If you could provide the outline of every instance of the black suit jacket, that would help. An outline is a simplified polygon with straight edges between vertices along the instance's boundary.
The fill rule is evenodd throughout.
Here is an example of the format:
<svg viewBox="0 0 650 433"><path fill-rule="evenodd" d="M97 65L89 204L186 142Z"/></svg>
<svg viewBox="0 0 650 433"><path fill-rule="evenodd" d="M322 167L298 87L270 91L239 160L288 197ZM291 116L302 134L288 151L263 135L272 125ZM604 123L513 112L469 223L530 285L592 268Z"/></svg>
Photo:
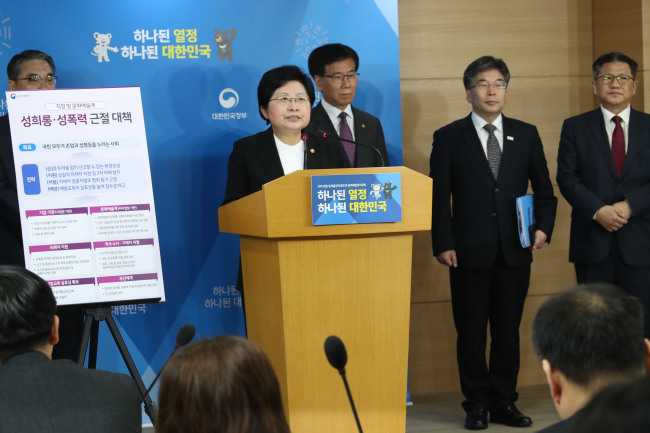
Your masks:
<svg viewBox="0 0 650 433"><path fill-rule="evenodd" d="M526 265L533 260L530 250L521 246L518 233L515 198L526 194L530 180L534 195L534 215L537 222L537 228L545 233L550 241L555 219L557 200L554 196L541 140L535 126L503 116L504 143L499 175L496 181L493 176L470 115L434 132L430 165L433 188L432 238L434 255L452 249L456 251L459 267L476 268L488 268L494 263L500 247L507 263L512 266Z"/></svg>
<svg viewBox="0 0 650 433"><path fill-rule="evenodd" d="M372 149L362 145L373 146L382 154L386 166L390 165L389 158L387 152L383 130L380 122L378 118L364 111L352 106L352 110L354 119L354 132L355 142L363 144L356 147L356 159L355 163L356 167L382 167L381 157ZM319 130L326 131L330 137L338 137L337 131L330 119L321 102L320 102L312 109L310 122L306 130L314 133ZM339 140L339 145L342 146Z"/></svg>
<svg viewBox="0 0 650 433"><path fill-rule="evenodd" d="M85 369L68 360L60 360L52 361L40 352L28 352L8 359L0 365L0 433L16 432L27 433L129 433L140 433L142 429L140 396L134 381L125 375L96 370Z"/></svg>
<svg viewBox="0 0 650 433"><path fill-rule="evenodd" d="M572 263L593 264L602 262L609 252L614 234L605 230L592 218L600 207L627 199L633 213L627 224L616 232L621 255L627 264L634 266L650 266L650 177L650 115L631 109L628 130L628 145L625 163L619 180L616 173L601 108L564 120L558 152L558 163L557 182L562 194L572 207L569 258Z"/></svg>
<svg viewBox="0 0 650 433"><path fill-rule="evenodd" d="M225 198L222 205L232 202L262 189L263 185L284 175L284 171L278 154L272 129L268 129L255 135L246 137L235 142L229 159ZM333 146L324 142L323 138L307 133L306 151L306 169L349 168L349 160L342 146ZM236 286L238 291L243 292L243 281L240 263Z"/></svg>
<svg viewBox="0 0 650 433"><path fill-rule="evenodd" d="M16 178L16 172L14 162L8 116L0 116L0 247L0 264L11 264L24 265L24 260L20 218L17 193Z"/></svg>
<svg viewBox="0 0 650 433"><path fill-rule="evenodd" d="M235 142L229 159L225 198L223 204L231 202L261 190L263 185L284 175L284 173L277 150L272 130L271 128L254 135L246 137ZM307 133L306 169L349 168L347 156L341 146L332 146L328 143L323 143L324 139Z"/></svg>

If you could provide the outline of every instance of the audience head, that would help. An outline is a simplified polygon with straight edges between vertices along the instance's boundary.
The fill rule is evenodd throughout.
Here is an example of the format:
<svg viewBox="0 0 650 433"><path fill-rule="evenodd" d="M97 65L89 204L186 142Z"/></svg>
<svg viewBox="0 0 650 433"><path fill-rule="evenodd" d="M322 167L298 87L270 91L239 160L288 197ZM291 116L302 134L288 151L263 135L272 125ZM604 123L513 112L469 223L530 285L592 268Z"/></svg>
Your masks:
<svg viewBox="0 0 650 433"><path fill-rule="evenodd" d="M542 362L558 411L563 418L571 416L576 409L575 402L561 402L563 388L572 387L579 390L581 395L589 396L610 384L643 376L648 356L648 342L644 339L643 310L639 300L614 285L602 283L575 286L547 300L540 308L533 322L532 338L535 349Z"/></svg>
<svg viewBox="0 0 650 433"><path fill-rule="evenodd" d="M469 64L464 73L463 77L463 81L465 89L468 90L474 85L474 81L478 74L489 71L494 70L498 71L502 75L506 85L509 83L510 75L507 65L503 60L492 56L482 56Z"/></svg>
<svg viewBox="0 0 650 433"><path fill-rule="evenodd" d="M40 349L51 356L51 348L58 340L58 319L56 315L56 301L49 284L32 272L24 268L12 265L0 265L0 361L14 355L36 349Z"/></svg>
<svg viewBox="0 0 650 433"><path fill-rule="evenodd" d="M178 433L190 431L194 433L289 433L289 428L284 414L279 385L274 371L267 357L258 346L245 339L231 335L200 340L190 345L171 358L163 373L159 393L159 412L156 424L156 433Z"/></svg>
<svg viewBox="0 0 650 433"><path fill-rule="evenodd" d="M650 378L643 378L634 381L615 384L606 388L597 394L581 411L577 412L571 425L570 433L645 433L650 431Z"/></svg>
<svg viewBox="0 0 650 433"><path fill-rule="evenodd" d="M358 82L359 57L355 50L343 44L328 44L315 48L310 54L308 61L308 66L310 74L314 79L317 88L322 94L323 99L331 105L341 110L345 109L354 99Z"/></svg>
<svg viewBox="0 0 650 433"><path fill-rule="evenodd" d="M315 98L315 93L311 80L299 67L291 65L286 65L266 71L263 75L257 89L258 103L260 116L269 123L274 124L272 123L276 120L273 115L278 110L294 108L306 113L306 122L304 126L310 121L311 104ZM305 104L298 101L290 101L286 103L271 99L277 98L280 93L284 96L293 98L300 94L307 97L310 100Z"/></svg>
<svg viewBox="0 0 650 433"><path fill-rule="evenodd" d="M51 56L43 52L36 50L26 50L12 57L7 66L8 86L10 90L52 89L56 87L56 79L55 75L56 67Z"/></svg>

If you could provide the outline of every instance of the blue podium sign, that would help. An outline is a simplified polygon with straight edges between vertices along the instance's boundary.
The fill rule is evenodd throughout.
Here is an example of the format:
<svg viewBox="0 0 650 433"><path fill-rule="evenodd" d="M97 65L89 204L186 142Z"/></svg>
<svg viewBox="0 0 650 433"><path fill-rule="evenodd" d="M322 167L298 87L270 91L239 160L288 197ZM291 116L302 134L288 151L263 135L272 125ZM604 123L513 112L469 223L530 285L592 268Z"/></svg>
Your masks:
<svg viewBox="0 0 650 433"><path fill-rule="evenodd" d="M379 173L377 174L317 175L311 177L312 205L312 225L327 225L394 222L401 221L401 173Z"/></svg>

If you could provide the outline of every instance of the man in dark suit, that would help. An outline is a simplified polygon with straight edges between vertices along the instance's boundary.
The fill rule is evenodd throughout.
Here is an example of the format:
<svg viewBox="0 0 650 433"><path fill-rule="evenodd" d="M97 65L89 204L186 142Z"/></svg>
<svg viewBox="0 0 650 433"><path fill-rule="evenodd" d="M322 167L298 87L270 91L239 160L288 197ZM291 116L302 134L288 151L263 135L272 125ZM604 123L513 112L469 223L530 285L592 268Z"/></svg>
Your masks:
<svg viewBox="0 0 650 433"><path fill-rule="evenodd" d="M0 117L0 264L14 264L24 266L23 244L17 194L16 175L8 115ZM56 78L55 74L56 67L51 56L38 50L26 50L14 56L7 65L8 85L9 90L23 90L56 89ZM74 360L78 358L83 331L84 316L82 308L78 306L61 306L58 312L61 322L60 332L61 342L55 349L53 357L57 359L69 359Z"/></svg>
<svg viewBox="0 0 650 433"><path fill-rule="evenodd" d="M519 327L529 284L532 250L539 249L550 239L554 224L557 200L554 196L541 140L535 126L502 115L510 75L504 60L485 55L471 63L465 71L463 78L467 100L472 106L472 114L434 132L430 165L433 184L432 242L434 255L440 263L449 267L453 314L457 333L457 358L466 413L465 428L470 429L485 429L488 425L488 411L491 421L518 427L531 426L532 420L520 412L513 403L517 400L516 384L519 367ZM522 247L519 238L515 199L528 193L529 180L534 193L534 213L536 228L529 249ZM487 323L490 327L491 342L489 365L485 360Z"/></svg>
<svg viewBox="0 0 650 433"><path fill-rule="evenodd" d="M0 432L43 433L88 433L141 432L141 418L140 397L135 382L128 376L96 370L85 369L69 360L51 360L53 347L58 341L58 318L56 314L56 302L49 284L25 268L12 265L0 265Z"/></svg>
<svg viewBox="0 0 650 433"><path fill-rule="evenodd" d="M390 166L382 126L378 118L351 105L355 96L358 79L359 58L356 52L350 47L340 44L327 44L314 49L311 53L308 60L309 71L315 82L317 88L322 94L322 99L311 111L311 120L306 130L311 132L324 131L331 137L340 137L355 141L361 145L356 146L350 143L339 141L348 154L351 167L373 167Z"/></svg>
<svg viewBox="0 0 650 433"><path fill-rule="evenodd" d="M558 153L557 183L562 194L573 208L570 235L569 260L574 263L578 282L608 282L618 285L641 300L645 311L645 336L650 335L650 115L632 109L630 103L638 84L636 80L637 62L622 53L612 52L599 57L592 66L594 91L602 105L597 109L566 120L563 125Z"/></svg>
<svg viewBox="0 0 650 433"><path fill-rule="evenodd" d="M540 308L533 322L532 338L533 344L542 364L558 414L563 420L540 431L546 433L569 432L576 413L582 408L601 390L610 385L642 377L650 371L650 341L644 338L643 321L643 310L639 300L615 286L607 283L593 283L573 287L547 300Z"/></svg>

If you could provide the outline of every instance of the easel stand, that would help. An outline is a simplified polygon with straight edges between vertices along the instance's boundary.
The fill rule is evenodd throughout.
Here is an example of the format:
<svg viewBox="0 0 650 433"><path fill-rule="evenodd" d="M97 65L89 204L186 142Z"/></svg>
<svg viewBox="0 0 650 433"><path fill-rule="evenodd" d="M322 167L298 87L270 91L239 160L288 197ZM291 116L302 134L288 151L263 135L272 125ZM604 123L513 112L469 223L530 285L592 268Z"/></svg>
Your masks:
<svg viewBox="0 0 650 433"><path fill-rule="evenodd" d="M88 363L88 368L92 369L96 369L99 328L99 322L105 321L110 331L131 376L137 384L141 396L145 396L146 388L123 339L115 321L112 315L110 306L101 306L96 308L90 308L84 309L85 321L80 351L78 360L78 364L83 367L85 360L89 342L90 342L90 347ZM157 416L157 407L148 394L144 400L145 412L154 424Z"/></svg>

